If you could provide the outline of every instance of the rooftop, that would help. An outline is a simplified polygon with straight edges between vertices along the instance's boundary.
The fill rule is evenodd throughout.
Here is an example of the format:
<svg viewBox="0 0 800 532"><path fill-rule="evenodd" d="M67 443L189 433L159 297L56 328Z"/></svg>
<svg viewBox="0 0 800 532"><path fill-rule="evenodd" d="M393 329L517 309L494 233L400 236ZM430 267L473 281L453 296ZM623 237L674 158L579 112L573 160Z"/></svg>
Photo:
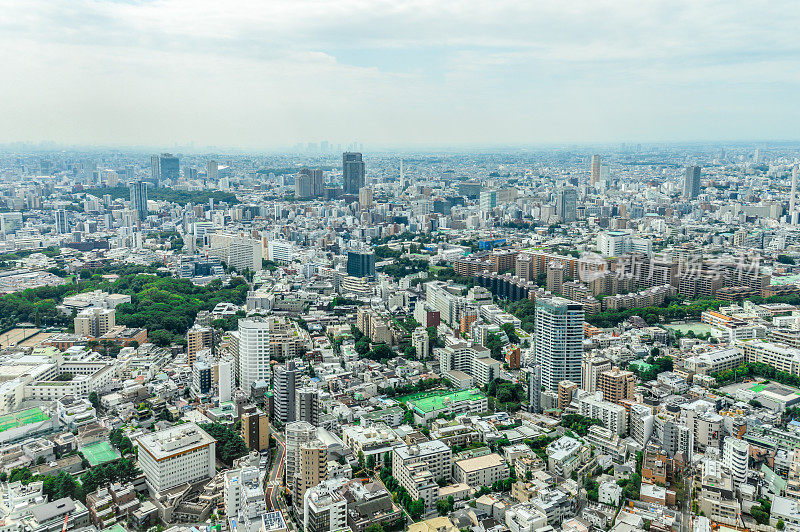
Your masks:
<svg viewBox="0 0 800 532"><path fill-rule="evenodd" d="M485 395L476 389L469 389L452 392L438 391L426 392L404 396L398 399L401 402L406 402L409 407L417 410L423 413L427 413L443 409L450 404L459 402L468 401L478 402L486 399Z"/></svg>

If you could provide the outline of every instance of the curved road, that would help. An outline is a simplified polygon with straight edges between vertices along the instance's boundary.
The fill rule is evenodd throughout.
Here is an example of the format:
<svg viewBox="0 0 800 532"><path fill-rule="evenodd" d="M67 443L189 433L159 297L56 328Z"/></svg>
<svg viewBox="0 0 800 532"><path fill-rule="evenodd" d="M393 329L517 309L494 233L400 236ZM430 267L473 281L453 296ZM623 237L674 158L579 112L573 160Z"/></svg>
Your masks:
<svg viewBox="0 0 800 532"><path fill-rule="evenodd" d="M277 452L270 471L268 477L267 487L265 492L267 501L272 511L280 509L278 497L283 487L283 475L285 464L285 455L286 453L285 440L282 434L274 430L274 426L270 426L270 433L275 438L277 445Z"/></svg>

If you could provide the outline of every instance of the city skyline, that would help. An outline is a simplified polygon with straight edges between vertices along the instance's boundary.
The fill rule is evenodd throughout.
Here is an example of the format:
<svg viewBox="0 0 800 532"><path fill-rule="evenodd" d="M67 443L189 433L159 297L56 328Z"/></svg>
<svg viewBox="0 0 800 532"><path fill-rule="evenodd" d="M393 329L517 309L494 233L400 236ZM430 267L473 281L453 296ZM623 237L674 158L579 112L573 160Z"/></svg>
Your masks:
<svg viewBox="0 0 800 532"><path fill-rule="evenodd" d="M72 2L67 9L51 2L9 2L0 47L9 82L0 89L5 126L0 142L50 140L71 145L170 145L190 139L202 146L225 145L254 149L277 148L315 139L354 139L372 146L405 145L709 141L796 139L797 112L790 102L797 87L795 39L789 36L797 21L792 10L771 3L768 9L745 3L711 5L616 2L612 4L580 3L568 9L554 3L433 3L390 6L383 3L320 5L305 2L227 6L169 0L148 3Z"/></svg>

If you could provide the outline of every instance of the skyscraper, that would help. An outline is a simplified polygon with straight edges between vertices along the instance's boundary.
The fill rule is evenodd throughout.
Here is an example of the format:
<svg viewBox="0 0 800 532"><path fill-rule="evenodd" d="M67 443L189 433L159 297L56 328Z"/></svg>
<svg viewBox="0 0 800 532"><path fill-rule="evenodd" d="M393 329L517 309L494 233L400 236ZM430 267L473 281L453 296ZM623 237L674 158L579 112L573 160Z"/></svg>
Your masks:
<svg viewBox="0 0 800 532"><path fill-rule="evenodd" d="M375 277L375 255L373 252L353 251L348 251L347 266L347 274L356 277Z"/></svg>
<svg viewBox="0 0 800 532"><path fill-rule="evenodd" d="M797 185L798 173L798 169L796 164L792 169L792 174L791 189L789 201L789 205L788 222L793 225L797 223L796 208Z"/></svg>
<svg viewBox="0 0 800 532"><path fill-rule="evenodd" d="M58 234L65 234L69 233L69 226L68 213L65 209L60 209L55 212L55 232Z"/></svg>
<svg viewBox="0 0 800 532"><path fill-rule="evenodd" d="M698 197L700 192L700 188L701 166L688 166L685 171L683 187L683 197L689 199L693 199Z"/></svg>
<svg viewBox="0 0 800 532"><path fill-rule="evenodd" d="M271 320L266 318L255 317L239 320L238 325L239 340L238 345L238 355L240 387L244 390L250 390L252 384L257 381L264 381L269 382L270 374L270 365L271 347L270 342Z"/></svg>
<svg viewBox="0 0 800 532"><path fill-rule="evenodd" d="M300 376L296 368L294 360L287 360L285 366L276 366L274 370L273 386L274 388L274 410L276 419L285 424L296 420L296 390Z"/></svg>
<svg viewBox="0 0 800 532"><path fill-rule="evenodd" d="M343 190L344 194L358 195L359 189L365 185L365 167L361 153L349 152L343 153Z"/></svg>
<svg viewBox="0 0 800 532"><path fill-rule="evenodd" d="M559 297L536 299L535 331L535 356L536 364L541 366L542 384L547 390L556 391L560 381L569 380L581 386L581 366L583 350L583 332L584 310L581 304Z"/></svg>
<svg viewBox="0 0 800 532"><path fill-rule="evenodd" d="M160 181L170 180L175 181L179 179L180 175L180 166L178 158L169 153L163 153L160 158L159 166L160 174Z"/></svg>
<svg viewBox="0 0 800 532"><path fill-rule="evenodd" d="M591 169L590 183L593 187L600 181L601 177L601 155L596 154L591 157Z"/></svg>
<svg viewBox="0 0 800 532"><path fill-rule="evenodd" d="M575 221L577 217L577 190L573 187L567 187L561 190L560 190L557 196L556 213L564 222L568 222Z"/></svg>
<svg viewBox="0 0 800 532"><path fill-rule="evenodd" d="M137 213L137 215L140 221L145 220L148 214L147 201L147 183L143 181L137 181L129 184L131 210Z"/></svg>
<svg viewBox="0 0 800 532"><path fill-rule="evenodd" d="M218 178L218 163L214 160L209 160L207 163L207 180L212 182L216 182Z"/></svg>

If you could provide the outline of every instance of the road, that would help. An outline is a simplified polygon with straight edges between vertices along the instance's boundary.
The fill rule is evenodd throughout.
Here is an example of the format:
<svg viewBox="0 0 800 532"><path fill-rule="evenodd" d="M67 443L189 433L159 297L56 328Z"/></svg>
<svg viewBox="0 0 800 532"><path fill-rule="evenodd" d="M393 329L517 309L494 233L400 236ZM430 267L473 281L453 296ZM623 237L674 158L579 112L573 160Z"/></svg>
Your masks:
<svg viewBox="0 0 800 532"><path fill-rule="evenodd" d="M283 487L283 476L285 464L285 459L286 449L284 436L279 432L274 430L274 427L270 426L270 433L276 441L277 445L277 452L268 476L267 487L265 493L270 509L275 510L281 508L279 496Z"/></svg>

